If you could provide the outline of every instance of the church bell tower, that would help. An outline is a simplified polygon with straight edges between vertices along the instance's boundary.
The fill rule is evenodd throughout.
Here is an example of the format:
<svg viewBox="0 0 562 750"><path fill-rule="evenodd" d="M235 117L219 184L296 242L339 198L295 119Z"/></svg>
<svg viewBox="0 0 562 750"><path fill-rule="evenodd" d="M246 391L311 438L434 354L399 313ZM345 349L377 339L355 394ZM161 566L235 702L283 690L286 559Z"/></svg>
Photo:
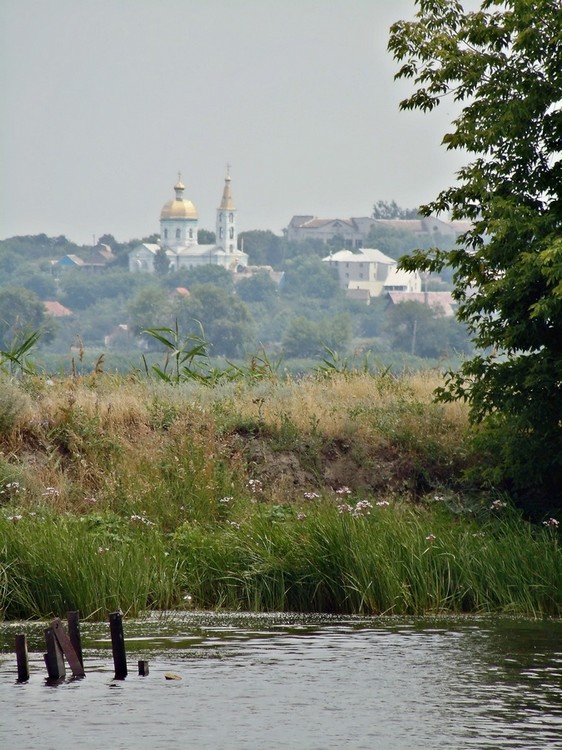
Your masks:
<svg viewBox="0 0 562 750"><path fill-rule="evenodd" d="M236 210L233 203L231 191L231 185L230 168L227 166L224 189L220 206L217 210L216 225L216 244L222 248L228 255L235 254L237 247Z"/></svg>

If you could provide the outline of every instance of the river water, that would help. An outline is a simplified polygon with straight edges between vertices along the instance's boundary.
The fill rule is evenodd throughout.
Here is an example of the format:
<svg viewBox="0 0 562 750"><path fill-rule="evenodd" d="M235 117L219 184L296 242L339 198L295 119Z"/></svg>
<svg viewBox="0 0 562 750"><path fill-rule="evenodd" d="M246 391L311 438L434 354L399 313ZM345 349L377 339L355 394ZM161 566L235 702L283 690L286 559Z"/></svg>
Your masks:
<svg viewBox="0 0 562 750"><path fill-rule="evenodd" d="M129 673L125 680L114 680L108 625L82 623L86 678L48 684L43 658L42 623L0 623L0 749L5 750L64 750L78 747L94 750L189 748L223 750L293 749L298 750L394 750L533 749L562 748L562 623L507 619L394 619L283 615L191 613L153 615L140 621L124 621ZM13 637L20 631L28 634L31 675L27 683L17 684ZM148 659L150 672L145 678L137 675L137 660ZM180 675L181 680L166 680L165 673Z"/></svg>

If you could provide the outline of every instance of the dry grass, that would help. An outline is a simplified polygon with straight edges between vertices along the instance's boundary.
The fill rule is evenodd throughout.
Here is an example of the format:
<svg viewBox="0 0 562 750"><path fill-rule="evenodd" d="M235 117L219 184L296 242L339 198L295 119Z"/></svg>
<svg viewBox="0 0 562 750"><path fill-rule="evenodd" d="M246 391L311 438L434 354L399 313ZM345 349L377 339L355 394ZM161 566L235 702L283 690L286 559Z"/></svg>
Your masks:
<svg viewBox="0 0 562 750"><path fill-rule="evenodd" d="M11 382L0 383L0 399L25 405L6 421L0 439L2 454L0 482L18 481L27 487L26 504L42 501L59 510L88 511L92 505L115 508L124 503L132 506L154 493L154 482L160 479L170 455L182 456L191 452L198 457L194 465L183 464L182 472L198 472L197 482L203 487L213 486L213 477L225 461L240 485L252 476L268 482L272 500L276 503L309 485L348 483L355 477L365 484L373 474L380 474L379 487L385 480L392 489L418 484L420 470L426 473L429 484L448 480L444 473L459 473L466 460L463 437L468 423L462 405L434 405L431 400L439 378L425 374L398 379L360 374L337 373L328 378L227 383L211 388L191 383L174 386L132 377L96 376L47 380L37 378L18 385Z"/></svg>

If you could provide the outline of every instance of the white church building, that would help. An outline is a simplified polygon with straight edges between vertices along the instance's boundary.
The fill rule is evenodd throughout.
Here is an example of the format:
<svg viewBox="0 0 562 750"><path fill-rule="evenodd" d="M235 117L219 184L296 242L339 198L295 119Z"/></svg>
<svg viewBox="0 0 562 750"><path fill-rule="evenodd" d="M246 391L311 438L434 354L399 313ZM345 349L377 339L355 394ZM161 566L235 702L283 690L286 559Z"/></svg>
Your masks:
<svg viewBox="0 0 562 750"><path fill-rule="evenodd" d="M137 246L129 253L129 271L155 273L154 260L157 252L163 248L169 261L169 270L174 271L185 268L211 264L219 265L233 272L248 266L248 255L238 249L237 224L237 211L232 200L230 175L227 171L221 203L216 214L216 244L198 244L198 213L193 203L184 196L185 187L181 180L181 173L174 187L175 197L164 204L160 216L160 240L156 243L144 243Z"/></svg>

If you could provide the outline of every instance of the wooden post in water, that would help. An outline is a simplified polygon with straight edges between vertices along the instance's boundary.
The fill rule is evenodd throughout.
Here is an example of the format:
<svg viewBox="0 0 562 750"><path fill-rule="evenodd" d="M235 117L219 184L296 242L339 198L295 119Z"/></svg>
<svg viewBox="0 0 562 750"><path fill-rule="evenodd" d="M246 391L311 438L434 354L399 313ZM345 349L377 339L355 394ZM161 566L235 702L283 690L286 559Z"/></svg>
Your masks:
<svg viewBox="0 0 562 750"><path fill-rule="evenodd" d="M82 667L84 665L79 622L79 611L71 611L67 612L68 632L71 643Z"/></svg>
<svg viewBox="0 0 562 750"><path fill-rule="evenodd" d="M44 630L47 649L47 652L44 656L45 662L47 669L48 675L50 679L57 680L65 677L66 673L62 651L52 628Z"/></svg>
<svg viewBox="0 0 562 750"><path fill-rule="evenodd" d="M29 663L26 638L26 634L17 634L15 640L15 641L18 675L18 682L25 682L29 680Z"/></svg>
<svg viewBox="0 0 562 750"><path fill-rule="evenodd" d="M147 660L139 660L138 663L138 672L139 676L148 676L149 674L149 664Z"/></svg>
<svg viewBox="0 0 562 750"><path fill-rule="evenodd" d="M121 612L109 613L109 618L113 655L115 670L115 679L124 679L128 674L125 649L122 616Z"/></svg>
<svg viewBox="0 0 562 750"><path fill-rule="evenodd" d="M51 628L66 659L75 677L81 677L85 676L84 668L74 649L69 637L65 631L60 618L55 618L51 623Z"/></svg>

